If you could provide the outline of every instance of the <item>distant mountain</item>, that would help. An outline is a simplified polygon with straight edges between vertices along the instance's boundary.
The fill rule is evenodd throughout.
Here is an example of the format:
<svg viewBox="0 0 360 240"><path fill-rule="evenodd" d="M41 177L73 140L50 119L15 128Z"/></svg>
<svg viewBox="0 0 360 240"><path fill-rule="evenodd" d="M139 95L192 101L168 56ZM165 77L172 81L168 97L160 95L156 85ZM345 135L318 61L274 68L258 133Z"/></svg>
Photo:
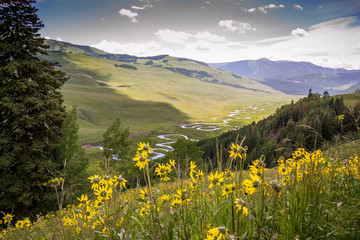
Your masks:
<svg viewBox="0 0 360 240"><path fill-rule="evenodd" d="M56 41L57 40L47 39L49 40L45 40L45 44L49 45L49 47L48 51L55 52L75 53L82 54L98 58L110 60L114 61L127 62L131 63L132 62L136 62L138 58L139 59L146 59L159 60L169 55L161 55L149 57L139 57L131 55L125 54L114 54L108 53L98 49L88 46L78 45L66 42Z"/></svg>
<svg viewBox="0 0 360 240"><path fill-rule="evenodd" d="M316 91L322 93L323 91L327 91L332 94L348 92L353 92L353 87L352 86L360 83L360 71L358 70L335 69L322 67L308 62L278 61L271 61L267 59L261 59L257 60L247 60L234 62L210 64L216 67L248 77L257 79L266 85L288 94L294 94L303 95L307 94L310 88L315 92Z"/></svg>

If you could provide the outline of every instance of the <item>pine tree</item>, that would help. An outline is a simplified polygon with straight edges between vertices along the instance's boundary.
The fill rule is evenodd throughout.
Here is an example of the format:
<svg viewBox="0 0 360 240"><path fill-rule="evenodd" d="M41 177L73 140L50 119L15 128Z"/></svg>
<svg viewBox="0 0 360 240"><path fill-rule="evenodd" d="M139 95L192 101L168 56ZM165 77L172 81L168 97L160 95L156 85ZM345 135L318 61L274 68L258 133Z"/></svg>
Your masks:
<svg viewBox="0 0 360 240"><path fill-rule="evenodd" d="M44 187L43 183L48 182L51 172L61 169L61 162L57 154L57 147L61 132L61 126L66 114L63 104L63 99L59 90L67 79L63 72L55 70L53 63L42 61L36 56L40 54L46 54L44 40L38 32L44 26L36 14L37 10L33 5L36 0L1 0L0 5L0 211L12 212L18 216L32 215L40 211L46 210L47 192L52 190Z"/></svg>

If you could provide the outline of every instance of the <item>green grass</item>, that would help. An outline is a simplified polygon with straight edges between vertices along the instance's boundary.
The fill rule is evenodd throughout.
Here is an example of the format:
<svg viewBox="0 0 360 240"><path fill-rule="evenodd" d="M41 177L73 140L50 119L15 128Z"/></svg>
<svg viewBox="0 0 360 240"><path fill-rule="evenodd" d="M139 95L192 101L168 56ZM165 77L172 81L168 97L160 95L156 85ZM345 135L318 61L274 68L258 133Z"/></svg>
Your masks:
<svg viewBox="0 0 360 240"><path fill-rule="evenodd" d="M116 117L121 117L123 126L128 126L131 132L174 131L181 122L203 121L204 122L214 121L221 121L227 119L227 115L237 109L245 109L251 105L264 104L270 102L274 105L266 107L264 111L255 113L246 113L247 118L249 115L251 119L235 119L229 126L239 126L261 119L270 114L278 107L290 101L292 96L285 95L255 81L246 78L239 79L232 76L232 73L220 70L213 67L208 67L192 61L178 61L178 58L166 57L163 60L154 60L154 65L191 69L191 70L205 71L220 81L243 86L244 88L234 88L226 85L207 83L195 78L188 77L178 73L175 73L163 68L153 67L151 65L143 65L148 60L139 59L135 65L138 70L114 67L114 64L122 63L99 59L76 53L51 52L47 57L51 61L57 61L61 66L59 69L65 71L70 78L61 91L64 93L66 107L76 104L78 105L78 117L80 126L80 143L100 143L102 134ZM260 89L260 91L252 91L244 88ZM217 120L211 120L213 117L218 117ZM161 62L164 60L168 60L166 63ZM209 135L199 134L205 137Z"/></svg>

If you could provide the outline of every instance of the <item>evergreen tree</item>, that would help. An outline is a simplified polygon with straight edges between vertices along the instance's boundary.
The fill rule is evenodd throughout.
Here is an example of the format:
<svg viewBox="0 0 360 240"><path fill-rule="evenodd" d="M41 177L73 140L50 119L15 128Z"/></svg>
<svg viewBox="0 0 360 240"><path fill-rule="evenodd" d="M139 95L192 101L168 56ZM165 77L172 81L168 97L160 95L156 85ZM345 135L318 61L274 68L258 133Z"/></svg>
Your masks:
<svg viewBox="0 0 360 240"><path fill-rule="evenodd" d="M12 212L18 216L32 215L40 211L46 211L46 200L51 190L42 185L49 180L51 173L59 169L61 162L57 154L57 148L60 136L62 123L66 115L63 105L63 99L59 90L67 79L64 72L54 70L54 64L38 59L37 54L46 54L46 46L38 32L44 26L36 14L37 10L33 5L36 0L1 0L0 5L0 190L0 211Z"/></svg>

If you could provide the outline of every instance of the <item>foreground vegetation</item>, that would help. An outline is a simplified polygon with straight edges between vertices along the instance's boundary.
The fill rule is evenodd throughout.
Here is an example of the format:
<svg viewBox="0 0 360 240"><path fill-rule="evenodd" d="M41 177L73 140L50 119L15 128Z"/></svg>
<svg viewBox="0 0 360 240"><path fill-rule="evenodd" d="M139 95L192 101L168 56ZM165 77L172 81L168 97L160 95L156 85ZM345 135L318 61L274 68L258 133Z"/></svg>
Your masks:
<svg viewBox="0 0 360 240"><path fill-rule="evenodd" d="M135 165L143 172L147 186L127 189L127 180L120 175L95 175L90 177L92 193L82 195L78 200L78 204L72 205L46 216L38 215L35 221L25 219L14 222L11 214L4 214L2 223L4 227L1 237L8 239L184 239L342 239L356 239L360 237L360 215L359 211L360 185L360 164L357 154L347 159L336 160L325 157L320 150L310 153L298 148L288 159L279 159L277 169L266 169L263 157L252 162L248 171L242 171L246 157L246 147L232 143L229 157L222 167L205 174L203 169L190 160L184 167L174 160L149 168L148 154L152 151L148 144L140 143L137 154L133 159ZM162 180L160 184L152 185L151 177L153 173ZM48 183L58 190L61 179L54 179Z"/></svg>

